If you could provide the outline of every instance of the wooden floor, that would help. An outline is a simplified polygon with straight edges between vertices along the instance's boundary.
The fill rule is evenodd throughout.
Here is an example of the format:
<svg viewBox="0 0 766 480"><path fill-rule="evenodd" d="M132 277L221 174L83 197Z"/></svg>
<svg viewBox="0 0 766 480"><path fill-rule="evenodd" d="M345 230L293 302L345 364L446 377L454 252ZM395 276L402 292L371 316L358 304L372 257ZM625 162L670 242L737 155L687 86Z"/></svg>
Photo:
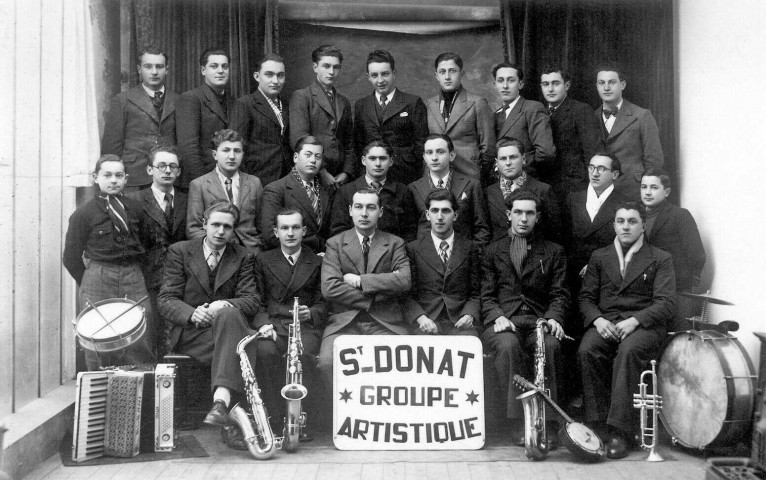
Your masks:
<svg viewBox="0 0 766 480"><path fill-rule="evenodd" d="M707 464L703 458L663 445L661 452L669 460L659 463L645 462L646 452L633 451L629 457L618 461L605 460L597 464L585 464L576 462L568 451L562 448L551 453L545 461L533 462L526 459L523 448L511 446L496 436L490 435L483 449L476 451L453 451L363 452L341 451L334 448L329 434L318 434L315 441L301 445L298 453L290 454L280 451L269 461L257 461L246 452L231 450L221 443L218 429L206 426L197 430L181 433L194 435L208 452L209 457L95 466L66 467L62 465L59 455L54 455L28 475L26 479L101 479L160 480L233 479L282 480L341 479L487 480L492 479L515 480L563 479L570 480L622 479L671 480L704 478Z"/></svg>

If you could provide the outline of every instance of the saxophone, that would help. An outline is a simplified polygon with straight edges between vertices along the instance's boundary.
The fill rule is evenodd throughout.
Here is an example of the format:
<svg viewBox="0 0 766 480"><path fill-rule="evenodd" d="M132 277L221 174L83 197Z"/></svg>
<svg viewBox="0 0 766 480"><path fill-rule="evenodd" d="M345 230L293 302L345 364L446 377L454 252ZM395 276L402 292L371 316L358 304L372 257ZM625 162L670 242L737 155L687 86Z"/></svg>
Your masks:
<svg viewBox="0 0 766 480"><path fill-rule="evenodd" d="M545 403L539 394L533 390L516 397L522 402L524 412L525 430L525 453L528 458L534 460L544 460L548 453L548 445L546 431ZM545 361L545 349L544 336L549 327L545 319L538 318L536 328L535 373L534 383L540 390L545 391L545 375L544 371Z"/></svg>
<svg viewBox="0 0 766 480"><path fill-rule="evenodd" d="M260 334L254 334L246 337L239 341L236 351L239 358L248 401L251 405L252 415L237 403L230 411L230 417L237 423L243 434L245 441L252 456L259 460L265 460L271 458L281 446L282 439L274 437L269 421L268 414L261 398L255 374L245 350L247 344L261 336Z"/></svg>
<svg viewBox="0 0 766 480"><path fill-rule="evenodd" d="M284 441L283 448L289 452L293 452L298 448L299 436L306 423L306 414L301 411L301 400L307 396L307 389L302 384L302 365L300 356L303 352L299 314L299 298L295 296L293 308L293 321L289 328L289 336L286 357L286 381L281 393L287 404L286 413L284 421Z"/></svg>

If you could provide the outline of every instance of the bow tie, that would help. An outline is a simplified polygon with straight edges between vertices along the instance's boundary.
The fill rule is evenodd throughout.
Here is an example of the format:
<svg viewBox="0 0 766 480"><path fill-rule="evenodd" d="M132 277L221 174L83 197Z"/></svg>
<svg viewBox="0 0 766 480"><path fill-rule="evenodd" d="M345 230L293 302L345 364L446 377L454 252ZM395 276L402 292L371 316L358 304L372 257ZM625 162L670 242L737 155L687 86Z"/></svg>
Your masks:
<svg viewBox="0 0 766 480"><path fill-rule="evenodd" d="M617 116L619 109L617 108L612 109L608 109L604 108L603 111L604 116L608 119L612 116Z"/></svg>

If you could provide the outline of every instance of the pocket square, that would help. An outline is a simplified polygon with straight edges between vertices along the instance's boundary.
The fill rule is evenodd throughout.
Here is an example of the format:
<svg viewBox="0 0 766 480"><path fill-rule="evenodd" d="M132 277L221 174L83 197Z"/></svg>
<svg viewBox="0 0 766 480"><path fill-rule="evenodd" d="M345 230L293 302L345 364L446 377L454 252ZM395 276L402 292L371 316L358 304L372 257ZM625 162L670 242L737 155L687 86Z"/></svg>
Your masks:
<svg viewBox="0 0 766 480"><path fill-rule="evenodd" d="M406 117L408 116L408 112L404 111L405 112L400 113L400 117Z"/></svg>
<svg viewBox="0 0 766 480"><path fill-rule="evenodd" d="M468 197L468 195L464 192L463 192L460 199L462 202L462 200L466 200Z"/></svg>

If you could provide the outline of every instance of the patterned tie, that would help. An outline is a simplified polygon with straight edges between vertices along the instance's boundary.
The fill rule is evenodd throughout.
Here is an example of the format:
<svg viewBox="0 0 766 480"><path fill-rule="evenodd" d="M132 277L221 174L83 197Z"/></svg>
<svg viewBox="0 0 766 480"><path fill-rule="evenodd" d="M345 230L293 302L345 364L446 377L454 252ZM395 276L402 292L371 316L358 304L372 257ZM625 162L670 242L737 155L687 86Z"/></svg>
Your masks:
<svg viewBox="0 0 766 480"><path fill-rule="evenodd" d="M208 257L207 262L209 267L211 271L215 269L219 261L220 256L220 252L217 250L213 250Z"/></svg>
<svg viewBox="0 0 766 480"><path fill-rule="evenodd" d="M161 91L157 91L154 93L154 97L152 100L153 105L159 117L160 116L161 117L163 105L163 94Z"/></svg>
<svg viewBox="0 0 766 480"><path fill-rule="evenodd" d="M372 181L369 186L377 192L379 192L382 186L381 182L376 181Z"/></svg>
<svg viewBox="0 0 766 480"><path fill-rule="evenodd" d="M311 185L307 185L306 189L305 189L310 200L317 220L317 223L321 223L321 208L320 201L319 197L317 193Z"/></svg>
<svg viewBox="0 0 766 480"><path fill-rule="evenodd" d="M527 253L527 239L524 237L512 235L511 240L510 254L512 262L519 276L521 276L523 263Z"/></svg>
<svg viewBox="0 0 766 480"><path fill-rule="evenodd" d="M228 177L225 181L226 191L228 198L231 203L234 203L232 185L232 180Z"/></svg>
<svg viewBox="0 0 766 480"><path fill-rule="evenodd" d="M556 109L555 107L551 106L548 107L548 112L549 116L552 116Z"/></svg>
<svg viewBox="0 0 766 480"><path fill-rule="evenodd" d="M113 195L104 195L99 197L105 200L106 208L115 229L118 234L128 234L127 215L124 206L117 196Z"/></svg>
<svg viewBox="0 0 766 480"><path fill-rule="evenodd" d="M387 96L385 95L381 95L380 100L380 105L384 110L387 104Z"/></svg>
<svg viewBox="0 0 766 480"><path fill-rule="evenodd" d="M363 253L364 265L364 271L366 274L368 263L368 257L370 249L370 241L369 236L365 235L363 235L362 249Z"/></svg>
<svg viewBox="0 0 766 480"><path fill-rule="evenodd" d="M440 179L437 184L437 188L444 188L444 183L443 179Z"/></svg>
<svg viewBox="0 0 766 480"><path fill-rule="evenodd" d="M448 247L449 249L448 243L444 240L442 240L440 244L440 256L443 263L446 267L448 260Z"/></svg>
<svg viewBox="0 0 766 480"><path fill-rule="evenodd" d="M336 108L334 100L334 91L335 90L331 89L325 92L328 98L330 104L334 113L336 112Z"/></svg>
<svg viewBox="0 0 766 480"><path fill-rule="evenodd" d="M171 226L172 222L173 214L173 195L168 193L167 192L164 196L165 205L164 212L168 226Z"/></svg>

